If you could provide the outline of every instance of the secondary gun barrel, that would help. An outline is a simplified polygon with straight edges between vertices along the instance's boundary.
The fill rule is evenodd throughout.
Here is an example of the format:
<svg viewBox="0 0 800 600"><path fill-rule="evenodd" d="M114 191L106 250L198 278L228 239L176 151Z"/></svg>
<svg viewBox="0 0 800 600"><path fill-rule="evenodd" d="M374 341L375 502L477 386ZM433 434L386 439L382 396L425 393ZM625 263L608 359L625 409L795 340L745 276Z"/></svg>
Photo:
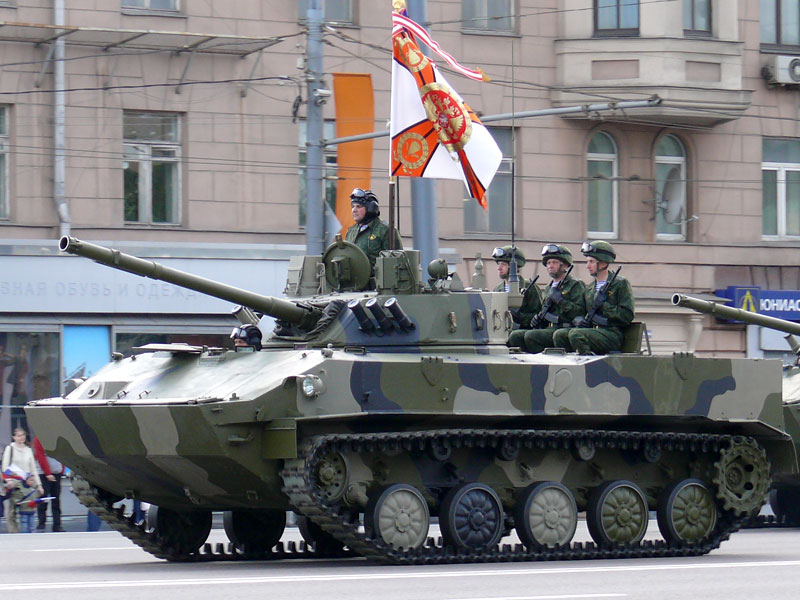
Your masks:
<svg viewBox="0 0 800 600"><path fill-rule="evenodd" d="M676 293L672 297L672 305L684 307L703 313L711 314L723 319L736 320L751 324L755 324L787 333L800 335L800 323L785 320L767 316L704 300Z"/></svg>
<svg viewBox="0 0 800 600"><path fill-rule="evenodd" d="M159 263L126 254L114 249L94 244L64 235L59 242L59 249L64 252L82 256L104 265L144 277L167 282L241 305L290 323L305 324L312 318L316 317L310 309L299 306L292 302L278 298L262 295L165 266Z"/></svg>

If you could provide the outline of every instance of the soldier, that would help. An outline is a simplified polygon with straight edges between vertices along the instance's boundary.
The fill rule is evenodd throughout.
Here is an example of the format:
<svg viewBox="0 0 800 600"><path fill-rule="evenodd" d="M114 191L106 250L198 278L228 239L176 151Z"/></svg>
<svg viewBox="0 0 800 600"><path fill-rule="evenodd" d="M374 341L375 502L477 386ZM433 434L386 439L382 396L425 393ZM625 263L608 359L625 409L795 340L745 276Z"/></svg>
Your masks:
<svg viewBox="0 0 800 600"><path fill-rule="evenodd" d="M585 287L581 281L574 279L570 276L573 261L571 251L564 246L551 243L542 247L542 262L552 280L548 287L543 306L531 320L531 329L512 332L507 343L511 347L518 347L528 353L538 353L549 347L554 347L553 336L558 329L571 326L573 318L586 314Z"/></svg>
<svg viewBox="0 0 800 600"><path fill-rule="evenodd" d="M541 310L541 293L535 283L526 281L518 271L519 288L523 295L523 302L520 308L511 310L514 322L522 329L530 328L531 319ZM515 258L518 270L524 266L526 262L525 256L519 248L509 245L495 248L492 255L496 263L501 282L492 290L498 292L509 291L510 264L512 256Z"/></svg>
<svg viewBox="0 0 800 600"><path fill-rule="evenodd" d="M346 233L346 241L353 243L365 252L370 261L370 266L374 269L376 259L381 251L389 249L389 226L378 218L380 214L377 196L370 190L364 190L356 187L350 195L352 212L355 223ZM399 234L395 228L394 233L394 249L403 249Z"/></svg>
<svg viewBox="0 0 800 600"><path fill-rule="evenodd" d="M609 275L608 266L616 260L616 254L611 244L604 241L585 242L580 250L587 258L587 270L595 281L586 287L585 298L587 310L586 315L577 317L573 320L574 329L559 329L554 335L554 344L569 351L575 351L581 354L604 354L621 349L623 341L623 328L632 322L634 315L634 300L630 282L616 273Z"/></svg>
<svg viewBox="0 0 800 600"><path fill-rule="evenodd" d="M234 340L234 345L236 349L241 348L248 348L252 347L256 352L262 350L262 333L256 324L244 324L234 328L229 337Z"/></svg>

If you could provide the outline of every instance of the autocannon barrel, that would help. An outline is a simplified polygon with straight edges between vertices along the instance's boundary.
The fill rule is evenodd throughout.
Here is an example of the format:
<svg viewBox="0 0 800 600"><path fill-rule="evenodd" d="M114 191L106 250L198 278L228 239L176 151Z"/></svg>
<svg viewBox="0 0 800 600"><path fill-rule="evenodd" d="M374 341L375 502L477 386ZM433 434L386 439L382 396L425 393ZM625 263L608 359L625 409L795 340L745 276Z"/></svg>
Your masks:
<svg viewBox="0 0 800 600"><path fill-rule="evenodd" d="M711 314L720 318L740 321L761 326L796 335L800 335L800 324L743 310L709 301L707 301L676 293L672 297L672 305L689 308L698 312Z"/></svg>
<svg viewBox="0 0 800 600"><path fill-rule="evenodd" d="M69 236L63 236L58 243L61 251L82 256L113 268L156 280L167 282L241 305L288 322L302 325L316 319L311 310L286 300L262 295L165 266L156 262L132 256L113 249L86 242Z"/></svg>

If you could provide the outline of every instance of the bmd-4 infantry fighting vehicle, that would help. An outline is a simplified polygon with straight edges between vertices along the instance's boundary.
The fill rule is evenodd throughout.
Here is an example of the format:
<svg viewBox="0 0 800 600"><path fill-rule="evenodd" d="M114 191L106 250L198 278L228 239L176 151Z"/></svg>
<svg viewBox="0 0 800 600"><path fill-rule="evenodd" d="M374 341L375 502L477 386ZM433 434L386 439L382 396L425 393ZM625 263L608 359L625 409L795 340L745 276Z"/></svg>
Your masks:
<svg viewBox="0 0 800 600"><path fill-rule="evenodd" d="M205 292L279 319L278 328L260 351L242 352L182 345L148 346L129 358L119 356L65 397L33 401L25 410L46 451L74 469L79 497L118 530L157 556L175 560L198 557L211 525L211 511L223 510L237 556L286 556L274 547L282 535L287 509L299 515L301 531L319 556L342 549L381 562L424 564L433 563L704 554L719 545L763 504L775 473L794 473L797 469L794 447L784 429L780 361L696 358L691 355L649 356L636 351L599 357L551 352L535 355L510 352L505 343L512 326L508 294L463 288L442 262L432 262L428 284L421 283L416 251L389 251L377 259L373 285L366 256L354 245L339 241L322 256L292 259L287 290L292 300L263 297L78 240L63 237L60 248L127 271ZM121 497L138 499L159 505L154 531L127 520L110 508ZM650 510L656 510L663 540L643 542ZM582 511L594 543L572 541ZM428 537L430 517L438 515L442 541ZM513 528L522 544L499 543Z"/></svg>
<svg viewBox="0 0 800 600"><path fill-rule="evenodd" d="M800 365L800 344L794 336L800 335L800 324L793 322L681 295L675 294L672 300L674 305L687 307L702 313L711 314L719 318L753 324L787 333L787 342L798 358L794 364L785 366L783 370L782 389L785 428L795 441L798 456L800 460ZM800 476L796 472L774 473L773 486L769 496L771 507L779 524L790 526L800 526Z"/></svg>

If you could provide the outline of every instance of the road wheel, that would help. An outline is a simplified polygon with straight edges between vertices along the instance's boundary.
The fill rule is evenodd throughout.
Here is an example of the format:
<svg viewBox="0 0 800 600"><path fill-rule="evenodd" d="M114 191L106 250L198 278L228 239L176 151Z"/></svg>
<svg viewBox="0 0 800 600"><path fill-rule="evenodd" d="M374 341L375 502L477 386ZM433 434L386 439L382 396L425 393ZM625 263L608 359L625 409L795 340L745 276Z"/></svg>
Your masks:
<svg viewBox="0 0 800 600"><path fill-rule="evenodd" d="M210 511L175 511L160 507L151 506L148 512L148 522L154 524L155 533L160 543L168 547L171 553L177 558L184 557L196 551L207 539L211 529L212 519Z"/></svg>
<svg viewBox="0 0 800 600"><path fill-rule="evenodd" d="M442 503L439 519L444 543L458 549L481 550L497 544L502 534L504 522L502 505L497 495L489 486L479 483L468 483L449 491Z"/></svg>
<svg viewBox="0 0 800 600"><path fill-rule="evenodd" d="M429 530L430 518L427 503L418 490L412 486L405 484L396 484L383 488L372 496L365 511L365 529L370 535L380 539L399 550L416 549L425 542Z"/></svg>
<svg viewBox="0 0 800 600"><path fill-rule="evenodd" d="M669 543L675 545L699 543L707 539L716 526L717 516L717 507L714 497L706 485L700 479L686 479L676 483L665 490L660 499L657 514L659 528L665 540Z"/></svg>
<svg viewBox="0 0 800 600"><path fill-rule="evenodd" d="M313 546L317 554L321 556L337 556L341 554L343 550L343 544L338 540L307 517L302 515L297 515L297 525L303 539L309 544Z"/></svg>
<svg viewBox="0 0 800 600"><path fill-rule="evenodd" d="M533 483L522 491L516 504L514 513L517 533L524 544L532 548L564 546L570 543L576 530L578 513L575 500L571 492L561 483L549 481Z"/></svg>
<svg viewBox="0 0 800 600"><path fill-rule="evenodd" d="M278 543L284 532L286 521L286 513L282 510L262 510L258 511L224 511L223 520L224 529L229 540L237 547L247 552L266 552Z"/></svg>
<svg viewBox="0 0 800 600"><path fill-rule="evenodd" d="M624 480L610 481L594 489L590 495L587 513L587 525L592 538L601 548L622 544L635 544L643 539L648 523L648 508L646 499L640 488L633 482Z"/></svg>

